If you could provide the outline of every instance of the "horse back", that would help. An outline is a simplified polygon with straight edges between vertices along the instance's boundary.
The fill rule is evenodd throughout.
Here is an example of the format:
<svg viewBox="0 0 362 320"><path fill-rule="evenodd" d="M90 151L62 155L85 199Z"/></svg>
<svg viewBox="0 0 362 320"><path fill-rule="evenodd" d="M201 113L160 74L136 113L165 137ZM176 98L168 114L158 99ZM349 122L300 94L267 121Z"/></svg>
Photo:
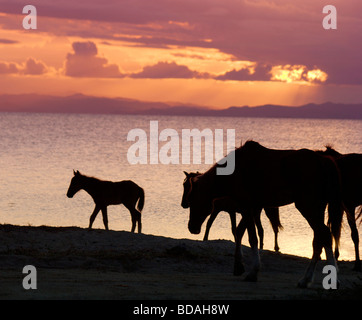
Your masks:
<svg viewBox="0 0 362 320"><path fill-rule="evenodd" d="M245 152L236 160L236 183L239 194L244 194L244 198L263 207L268 206L282 206L296 201L301 194L305 195L307 193L312 197L314 192L318 193L322 186L324 177L322 173L324 157L313 151L307 149L293 150L277 150L264 147Z"/></svg>
<svg viewBox="0 0 362 320"><path fill-rule="evenodd" d="M113 205L122 204L135 203L139 197L140 193L140 188L137 184L130 180L124 180L116 182L106 181L102 181L101 190L99 194L99 199L97 200L105 205Z"/></svg>

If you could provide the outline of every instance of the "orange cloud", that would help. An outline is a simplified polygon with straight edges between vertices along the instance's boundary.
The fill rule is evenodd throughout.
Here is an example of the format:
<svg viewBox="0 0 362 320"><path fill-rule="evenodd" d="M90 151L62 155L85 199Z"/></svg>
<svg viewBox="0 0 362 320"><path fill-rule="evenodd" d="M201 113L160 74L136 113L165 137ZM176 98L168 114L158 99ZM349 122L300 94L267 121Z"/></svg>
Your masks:
<svg viewBox="0 0 362 320"><path fill-rule="evenodd" d="M314 82L325 82L328 77L327 73L319 69L308 70L307 66L301 65L292 65L289 64L285 65L281 65L273 66L271 70L272 75L271 80L286 82L295 82L299 81Z"/></svg>
<svg viewBox="0 0 362 320"><path fill-rule="evenodd" d="M306 75L306 77L308 80L309 81L317 81L324 82L326 81L328 77L327 73L326 73L319 69L313 69L315 70L308 71Z"/></svg>

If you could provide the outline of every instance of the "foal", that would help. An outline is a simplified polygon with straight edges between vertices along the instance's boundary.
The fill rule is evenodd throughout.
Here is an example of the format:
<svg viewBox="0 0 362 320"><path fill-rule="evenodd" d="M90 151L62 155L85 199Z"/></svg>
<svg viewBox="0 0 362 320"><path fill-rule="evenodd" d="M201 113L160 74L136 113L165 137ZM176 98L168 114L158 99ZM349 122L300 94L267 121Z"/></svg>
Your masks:
<svg viewBox="0 0 362 320"><path fill-rule="evenodd" d="M209 231L219 212L224 211L228 213L230 217L232 233L236 242L236 212L238 212L236 203L232 199L227 197L222 198L214 199L213 202L213 209L209 219L207 223L205 234L203 240L204 241L208 240ZM264 210L271 223L274 233L274 250L279 253L279 248L277 239L279 230L283 229L279 217L279 208L269 207L263 209ZM199 172L189 172L183 171L186 176L183 184L184 190L181 205L184 208L189 208L189 203L188 196L191 191L191 179L198 176L203 174ZM254 220L257 228L260 241L260 250L264 249L263 248L264 231L262 226L260 217L261 215L261 208L260 211L255 215Z"/></svg>
<svg viewBox="0 0 362 320"><path fill-rule="evenodd" d="M131 232L135 232L136 224L138 224L138 233L141 233L141 214L144 204L144 190L132 181L126 180L118 182L104 181L83 175L78 171L73 171L74 175L72 179L66 197L71 198L81 189L85 190L93 199L95 203L95 208L90 218L89 228L92 228L92 225L99 211L102 211L103 221L106 230L108 230L107 206L112 205L123 204L130 212L132 219L132 227ZM135 207L138 200L137 209Z"/></svg>

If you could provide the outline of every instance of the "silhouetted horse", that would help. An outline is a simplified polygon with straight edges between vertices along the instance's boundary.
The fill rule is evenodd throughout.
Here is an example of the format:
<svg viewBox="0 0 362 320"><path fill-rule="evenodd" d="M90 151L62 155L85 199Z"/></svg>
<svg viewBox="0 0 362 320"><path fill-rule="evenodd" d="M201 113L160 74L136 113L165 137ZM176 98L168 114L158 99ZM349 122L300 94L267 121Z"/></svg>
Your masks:
<svg viewBox="0 0 362 320"><path fill-rule="evenodd" d="M254 222L254 216L260 212L261 208L270 207L278 207L293 203L306 219L314 231L313 248L313 256L304 276L297 285L305 288L312 280L316 264L319 260L323 247L326 253L328 264L336 266L332 248L332 234L338 248L343 213L340 188L341 188L338 169L334 161L313 151L305 149L297 150L275 150L266 148L253 141L249 141L234 151L235 169L232 175L216 175L216 168L221 165L217 163L202 175L190 179L191 189L188 198L190 206L190 213L188 226L190 233L199 234L202 224L213 208L213 200L218 198L229 197L236 203L238 212L242 212L243 218L236 229L236 236L234 274L239 275L244 272L241 249L241 230L247 225L253 258L253 264L250 272L245 280L256 281L260 263L258 245ZM329 220L330 230L324 223L324 214L328 203Z"/></svg>
<svg viewBox="0 0 362 320"><path fill-rule="evenodd" d="M355 208L362 205L362 154L350 153L352 154L341 154L328 145L322 154L332 156L336 161L341 173L342 191L342 198L347 215L347 220L351 230L351 237L354 243L356 260L355 263L354 270L361 271L361 263L359 255L359 236L356 224ZM335 253L337 259L339 255L338 248Z"/></svg>
<svg viewBox="0 0 362 320"><path fill-rule="evenodd" d="M95 208L90 218L89 228L92 228L92 225L96 217L100 210L102 211L103 221L106 231L108 228L107 205L115 205L122 204L130 211L132 219L132 227L131 232L134 232L136 227L136 222L138 225L138 232L141 233L141 214L144 204L144 190L135 183L131 181L126 180L118 182L103 181L96 178L83 175L78 171L73 171L74 175L71 181L67 194L70 199L81 189L85 190L93 199L95 203ZM137 209L135 207L138 200Z"/></svg>
<svg viewBox="0 0 362 320"><path fill-rule="evenodd" d="M224 211L228 213L230 217L231 221L231 229L236 241L236 218L237 206L231 198L226 197L213 200L213 210L207 223L205 234L203 239L204 241L208 240L209 231L219 212ZM277 253L279 249L277 238L279 229L283 229L279 218L279 208L264 208L265 212L271 223L274 233L274 249ZM189 208L189 204L188 197L190 190L191 184L190 180L194 177L201 175L201 173L197 172L193 172L189 173L184 171L186 177L183 183L184 190L181 205L184 208ZM261 222L260 218L261 214L261 209L259 213L255 215L255 223L257 228L260 241L259 247L262 251L263 247L264 231Z"/></svg>

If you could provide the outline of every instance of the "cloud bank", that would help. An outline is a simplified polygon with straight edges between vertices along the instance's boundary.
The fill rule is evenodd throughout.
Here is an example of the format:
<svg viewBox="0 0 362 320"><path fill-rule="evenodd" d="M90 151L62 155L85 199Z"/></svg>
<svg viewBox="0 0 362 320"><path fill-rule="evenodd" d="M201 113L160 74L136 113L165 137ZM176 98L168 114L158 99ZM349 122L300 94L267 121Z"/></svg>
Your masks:
<svg viewBox="0 0 362 320"><path fill-rule="evenodd" d="M109 0L105 3L100 0L93 0L77 2L66 0L61 2L42 0L34 0L32 4L38 7L41 20L39 30L56 36L77 37L87 40L114 41L127 42L129 46L136 46L144 48L196 47L201 48L212 48L231 55L237 60L250 61L256 64L255 70L235 68L217 76L219 80L248 81L285 81L285 77L328 84L362 85L362 60L360 56L362 45L360 38L362 31L362 2L358 0L340 1L336 4L338 16L338 30L324 30L322 26L324 4L314 0L252 0L198 0L127 0L121 1ZM66 74L73 77L123 77L119 67L93 51L83 54L81 50L94 50L94 48L76 48L67 57ZM176 77L189 77L202 78L206 76L188 65L183 68L177 67L183 65L177 61L160 60L149 66L143 66L144 70L130 77L162 77L162 72L174 71ZM11 15L20 14L23 3L19 0L2 0L0 11L6 15L2 17L2 27L11 29L19 28L19 21L12 19ZM2 72L14 72L13 67L2 65ZM0 39L0 44L11 45L11 40ZM303 66L304 71L297 70L297 66Z"/></svg>
<svg viewBox="0 0 362 320"><path fill-rule="evenodd" d="M48 72L48 67L42 61L38 61L31 57L30 56L23 64L19 64L12 62L1 62L0 60L0 74L8 74L29 75L40 75L44 74Z"/></svg>

